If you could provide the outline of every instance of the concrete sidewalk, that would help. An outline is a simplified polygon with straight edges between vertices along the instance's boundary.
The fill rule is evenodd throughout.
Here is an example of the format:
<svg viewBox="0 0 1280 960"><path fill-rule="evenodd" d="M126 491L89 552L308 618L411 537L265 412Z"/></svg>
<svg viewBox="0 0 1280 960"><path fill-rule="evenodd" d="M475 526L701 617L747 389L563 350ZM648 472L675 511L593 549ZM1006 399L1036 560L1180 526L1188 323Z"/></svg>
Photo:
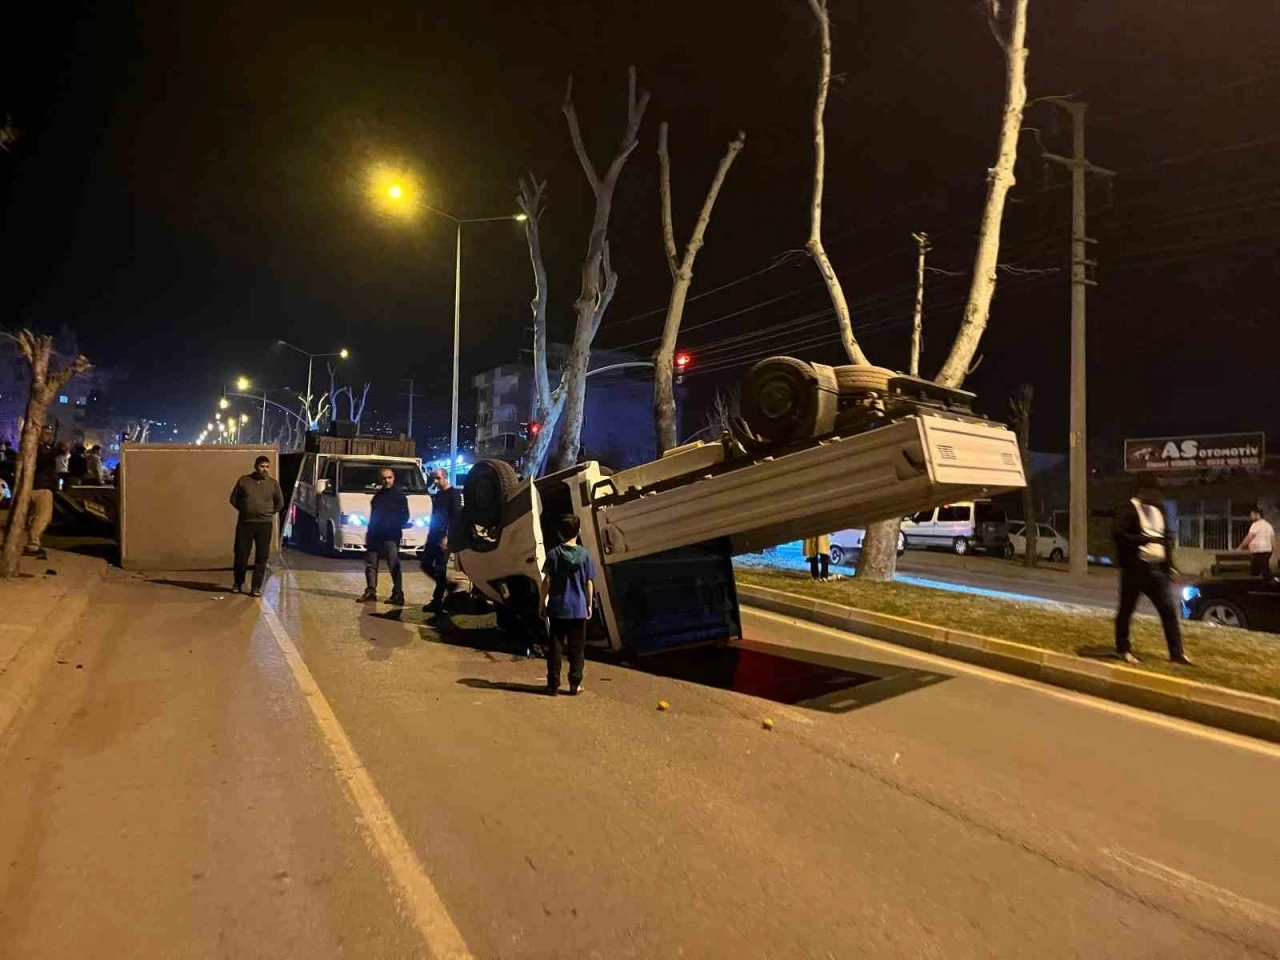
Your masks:
<svg viewBox="0 0 1280 960"><path fill-rule="evenodd" d="M92 597L110 569L104 560L51 549L46 560L23 557L20 578L0 583L0 739L20 713L44 674L58 659L57 652L70 636L76 623L88 608Z"/></svg>

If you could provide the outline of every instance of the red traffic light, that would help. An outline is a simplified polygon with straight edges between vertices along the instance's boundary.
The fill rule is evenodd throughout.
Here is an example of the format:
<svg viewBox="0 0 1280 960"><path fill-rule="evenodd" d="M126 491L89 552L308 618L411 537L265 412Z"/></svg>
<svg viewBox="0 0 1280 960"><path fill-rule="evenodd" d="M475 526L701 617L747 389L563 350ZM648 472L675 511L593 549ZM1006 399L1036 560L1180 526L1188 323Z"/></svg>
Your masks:
<svg viewBox="0 0 1280 960"><path fill-rule="evenodd" d="M676 354L674 361L676 368L683 372L689 365L691 361L690 355L686 352L683 351Z"/></svg>
<svg viewBox="0 0 1280 960"><path fill-rule="evenodd" d="M529 436L534 437L539 436L541 429L541 424L538 422L529 422L527 428Z"/></svg>

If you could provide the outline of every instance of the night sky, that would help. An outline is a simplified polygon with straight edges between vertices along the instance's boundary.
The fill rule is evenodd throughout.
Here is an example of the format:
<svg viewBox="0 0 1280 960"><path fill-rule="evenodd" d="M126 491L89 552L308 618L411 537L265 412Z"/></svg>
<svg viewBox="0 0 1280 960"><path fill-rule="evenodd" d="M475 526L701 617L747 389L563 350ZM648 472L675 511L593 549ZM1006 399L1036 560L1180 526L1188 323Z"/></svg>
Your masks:
<svg viewBox="0 0 1280 960"><path fill-rule="evenodd" d="M795 252L806 240L817 36L806 2L521 3L315 3L118 3L22 5L9 13L0 102L23 136L0 164L6 325L71 326L95 362L127 371L117 397L136 416L204 422L222 385L242 373L270 386L304 381L305 360L269 347L279 337L316 351L350 347L349 380L375 382L371 407L399 415L403 377L417 376L430 416L447 418L454 228L441 218L409 226L377 220L362 193L369 163L384 159L419 170L431 202L466 218L514 213L515 179L530 170L550 181L542 231L552 277L552 325L567 333L591 201L558 108L570 72L588 141L602 167L622 129L628 63L654 97L616 199L611 237L620 290L596 344L651 352L669 287L659 234L656 125L670 121L677 228L682 240L724 146L741 127L748 139L723 192L695 273L694 296L742 279L689 305L682 342L695 356L694 405L768 352L842 362L816 267ZM1280 430L1273 394L1280 351L1274 281L1280 248L1280 24L1271 0L1111 0L1086 4L1030 0L1030 97L1075 93L1090 103L1089 159L1121 175L1090 187L1092 253L1099 261L1089 305L1091 432L1098 439L1199 430ZM910 4L833 0L836 82L828 112L826 239L873 361L906 367L917 230L934 237L925 319L927 373L941 364L964 300L976 226L1003 97L1003 60L974 1L922 0ZM969 381L985 412L1003 417L1009 392L1024 381L1037 388L1033 445L1066 449L1069 201L1065 171L1041 163L1038 151L1070 152L1065 114L1044 102L1030 107L1002 247L1003 272L979 368ZM464 238L463 375L512 359L526 345L531 280L521 227L498 222L468 227Z"/></svg>

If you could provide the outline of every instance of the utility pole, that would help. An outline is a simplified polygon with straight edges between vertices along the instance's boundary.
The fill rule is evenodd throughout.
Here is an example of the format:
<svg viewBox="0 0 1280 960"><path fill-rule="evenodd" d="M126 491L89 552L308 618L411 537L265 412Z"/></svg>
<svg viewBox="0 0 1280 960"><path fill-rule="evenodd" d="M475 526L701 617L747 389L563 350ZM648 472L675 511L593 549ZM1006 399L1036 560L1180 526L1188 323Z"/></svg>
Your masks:
<svg viewBox="0 0 1280 960"><path fill-rule="evenodd" d="M414 399L417 395L414 391L414 378L406 378L409 388L407 394L400 394L408 397L408 407L407 436L411 441L413 438L413 419Z"/></svg>
<svg viewBox="0 0 1280 960"><path fill-rule="evenodd" d="M1043 158L1069 168L1072 175L1071 332L1071 369L1069 467L1070 491L1069 514L1069 571L1072 576L1086 576L1088 560L1088 497L1086 363L1086 288L1096 284L1088 275L1088 268L1097 264L1087 257L1087 245L1093 242L1086 233L1086 174L1113 177L1115 172L1092 164L1085 156L1085 122L1087 103L1055 98L1054 103L1069 113L1072 122L1073 150L1071 157L1045 153Z"/></svg>
<svg viewBox="0 0 1280 960"><path fill-rule="evenodd" d="M917 244L917 252L916 292L914 306L909 374L914 377L919 377L919 361L922 344L922 321L926 254L930 249L927 233L921 232L912 235Z"/></svg>

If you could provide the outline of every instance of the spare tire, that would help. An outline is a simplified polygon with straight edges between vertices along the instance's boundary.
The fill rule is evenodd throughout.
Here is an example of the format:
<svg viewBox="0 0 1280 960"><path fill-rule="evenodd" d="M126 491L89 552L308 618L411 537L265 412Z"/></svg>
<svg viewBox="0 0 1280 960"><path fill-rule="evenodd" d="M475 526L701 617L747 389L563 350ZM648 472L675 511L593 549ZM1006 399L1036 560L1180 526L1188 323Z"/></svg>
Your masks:
<svg viewBox="0 0 1280 960"><path fill-rule="evenodd" d="M838 391L841 396L866 394L871 392L886 393L888 388L888 381L897 375L893 370L881 367L861 364L837 366L833 367Z"/></svg>
<svg viewBox="0 0 1280 960"><path fill-rule="evenodd" d="M519 486L520 480L513 466L506 461L490 459L477 462L470 470L464 482L464 496L462 516L467 524L493 528L501 525L503 506Z"/></svg>
<svg viewBox="0 0 1280 960"><path fill-rule="evenodd" d="M816 373L809 364L791 357L779 356L761 360L752 367L746 376L741 397L741 418L758 438L771 442L782 442L811 436L818 409L818 385Z"/></svg>

